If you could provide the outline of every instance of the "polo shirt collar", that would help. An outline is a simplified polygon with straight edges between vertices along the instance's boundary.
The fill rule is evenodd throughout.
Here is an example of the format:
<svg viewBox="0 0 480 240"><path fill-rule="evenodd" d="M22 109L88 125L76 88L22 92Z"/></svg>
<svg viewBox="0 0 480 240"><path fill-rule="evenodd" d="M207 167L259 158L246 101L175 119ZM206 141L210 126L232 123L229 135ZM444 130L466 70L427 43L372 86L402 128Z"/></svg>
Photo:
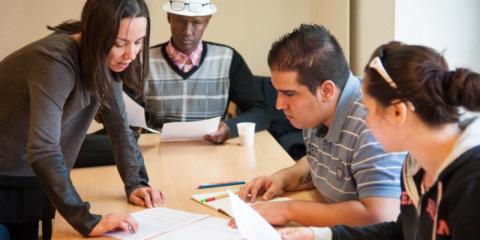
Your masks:
<svg viewBox="0 0 480 240"><path fill-rule="evenodd" d="M351 108L352 103L361 95L361 88L359 79L350 74L350 75L341 94L337 104L334 119L332 125L328 130L327 134L325 135L325 139L330 142L338 142L339 140L342 129L347 116ZM320 129L325 126L320 126L316 129Z"/></svg>

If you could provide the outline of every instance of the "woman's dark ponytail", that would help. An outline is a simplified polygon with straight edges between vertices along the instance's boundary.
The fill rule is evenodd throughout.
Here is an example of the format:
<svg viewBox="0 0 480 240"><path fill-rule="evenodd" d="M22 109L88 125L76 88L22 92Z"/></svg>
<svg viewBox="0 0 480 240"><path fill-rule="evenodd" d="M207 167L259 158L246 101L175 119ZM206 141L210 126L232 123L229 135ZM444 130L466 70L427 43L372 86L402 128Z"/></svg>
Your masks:
<svg viewBox="0 0 480 240"><path fill-rule="evenodd" d="M458 68L454 71L450 71L444 57L432 48L421 46L401 44L397 42L391 42L381 46L371 55L370 61L377 56L381 58L382 63L386 71L390 76L398 87L393 89L382 76L368 64L365 68L366 80L366 93L378 100L382 105L387 106L393 101L398 100L414 104L416 114L426 123L432 126L459 121L460 113L459 108L462 107L471 111L480 111L480 75L466 68Z"/></svg>
<svg viewBox="0 0 480 240"><path fill-rule="evenodd" d="M450 71L444 75L443 81L443 85L445 97L444 98L448 104L456 106L460 106L465 108L471 111L476 111L480 110L480 75L465 68L458 68L454 71Z"/></svg>

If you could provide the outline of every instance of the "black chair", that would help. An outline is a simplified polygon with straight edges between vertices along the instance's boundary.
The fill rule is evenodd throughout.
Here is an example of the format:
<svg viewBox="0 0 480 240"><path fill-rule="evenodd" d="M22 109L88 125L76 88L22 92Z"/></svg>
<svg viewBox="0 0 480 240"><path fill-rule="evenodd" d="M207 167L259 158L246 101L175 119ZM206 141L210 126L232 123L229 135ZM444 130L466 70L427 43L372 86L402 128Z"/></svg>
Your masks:
<svg viewBox="0 0 480 240"><path fill-rule="evenodd" d="M284 112L281 110L277 110L275 106L276 104L277 92L272 85L270 77L258 76L254 77L255 82L263 94L266 102L268 106L268 111L271 117L271 122L270 126L268 130L272 135L294 160L298 160L306 154L306 148L304 143L302 134L302 130L297 128L293 127L285 116Z"/></svg>
<svg viewBox="0 0 480 240"><path fill-rule="evenodd" d="M45 197L43 206L42 211L43 209L42 220L42 240L50 240L52 235L52 222L54 219L56 210L55 208L47 197Z"/></svg>

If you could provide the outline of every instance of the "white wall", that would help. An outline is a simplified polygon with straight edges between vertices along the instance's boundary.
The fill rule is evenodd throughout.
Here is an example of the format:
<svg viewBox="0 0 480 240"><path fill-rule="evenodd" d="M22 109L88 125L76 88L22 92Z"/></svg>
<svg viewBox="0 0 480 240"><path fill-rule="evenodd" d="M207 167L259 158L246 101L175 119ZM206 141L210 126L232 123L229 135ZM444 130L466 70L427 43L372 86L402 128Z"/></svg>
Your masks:
<svg viewBox="0 0 480 240"><path fill-rule="evenodd" d="M220 10L214 16L205 34L205 39L231 45L241 53L254 73L265 75L269 74L266 59L271 43L283 34L290 31L301 23L312 22L326 25L338 38L347 55L350 55L352 70L357 74L362 74L362 69L373 49L381 43L394 39L414 44L422 44L431 46L440 51L445 50L445 55L452 67L461 66L471 67L476 71L480 71L480 15L480 1L476 0L323 0L213 0ZM47 34L46 25L55 25L67 19L78 19L85 0L0 0L0 7L3 11L0 15L0 59L18 48ZM164 0L146 0L150 8L152 19L152 45L165 41L170 37L169 28L162 7Z"/></svg>
<svg viewBox="0 0 480 240"><path fill-rule="evenodd" d="M444 54L451 68L458 67L469 67L476 71L480 71L480 1L474 0L397 0L395 8L395 39L411 44L420 44L432 47L439 51L445 51Z"/></svg>
<svg viewBox="0 0 480 240"><path fill-rule="evenodd" d="M301 23L310 22L312 18L312 2L316 0L212 0L218 6L218 11L213 17L203 39L230 45L242 54L254 74L269 75L267 63L267 54L272 42ZM0 8L2 12L0 16L0 59L22 46L48 34L46 25L55 25L67 19L78 19L85 0L0 0ZM151 45L168 40L170 36L169 27L162 7L166 0L146 0L151 13L152 23Z"/></svg>
<svg viewBox="0 0 480 240"><path fill-rule="evenodd" d="M208 27L205 32L204 39L229 45L235 48L244 57L253 73L263 75L269 75L267 60L267 55L272 42L278 38L283 34L290 31L295 27L302 23L311 21L311 2L317 0L212 0L218 8L218 12L214 14ZM166 13L161 9L165 1L161 0L147 0L152 17L152 44L163 42L169 39L170 35L169 25L166 20Z"/></svg>
<svg viewBox="0 0 480 240"><path fill-rule="evenodd" d="M351 36L350 27L351 11L350 13L351 0L312 0L312 22L317 24L324 25L337 39L342 48L347 59L350 59L350 48ZM357 0L353 0L354 3Z"/></svg>
<svg viewBox="0 0 480 240"><path fill-rule="evenodd" d="M85 0L0 0L0 9L2 10L0 16L0 60L15 50L27 44L48 34L49 32L46 28L47 24L54 26L68 19L79 19L81 8L83 7Z"/></svg>
<svg viewBox="0 0 480 240"><path fill-rule="evenodd" d="M351 32L350 51L351 69L354 74L359 76L363 76L363 70L371 54L379 45L394 39L394 14L395 0L352 0L351 9Z"/></svg>

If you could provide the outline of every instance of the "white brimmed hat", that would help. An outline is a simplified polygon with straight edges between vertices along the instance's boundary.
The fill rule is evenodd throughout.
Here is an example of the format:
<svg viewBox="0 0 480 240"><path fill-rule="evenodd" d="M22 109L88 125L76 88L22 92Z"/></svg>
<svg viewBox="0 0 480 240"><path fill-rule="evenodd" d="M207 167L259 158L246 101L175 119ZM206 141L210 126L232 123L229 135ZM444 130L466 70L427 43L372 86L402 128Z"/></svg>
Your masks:
<svg viewBox="0 0 480 240"><path fill-rule="evenodd" d="M164 4L163 8L166 12L178 15L189 16L204 16L211 15L217 11L216 6L209 0L171 0Z"/></svg>

